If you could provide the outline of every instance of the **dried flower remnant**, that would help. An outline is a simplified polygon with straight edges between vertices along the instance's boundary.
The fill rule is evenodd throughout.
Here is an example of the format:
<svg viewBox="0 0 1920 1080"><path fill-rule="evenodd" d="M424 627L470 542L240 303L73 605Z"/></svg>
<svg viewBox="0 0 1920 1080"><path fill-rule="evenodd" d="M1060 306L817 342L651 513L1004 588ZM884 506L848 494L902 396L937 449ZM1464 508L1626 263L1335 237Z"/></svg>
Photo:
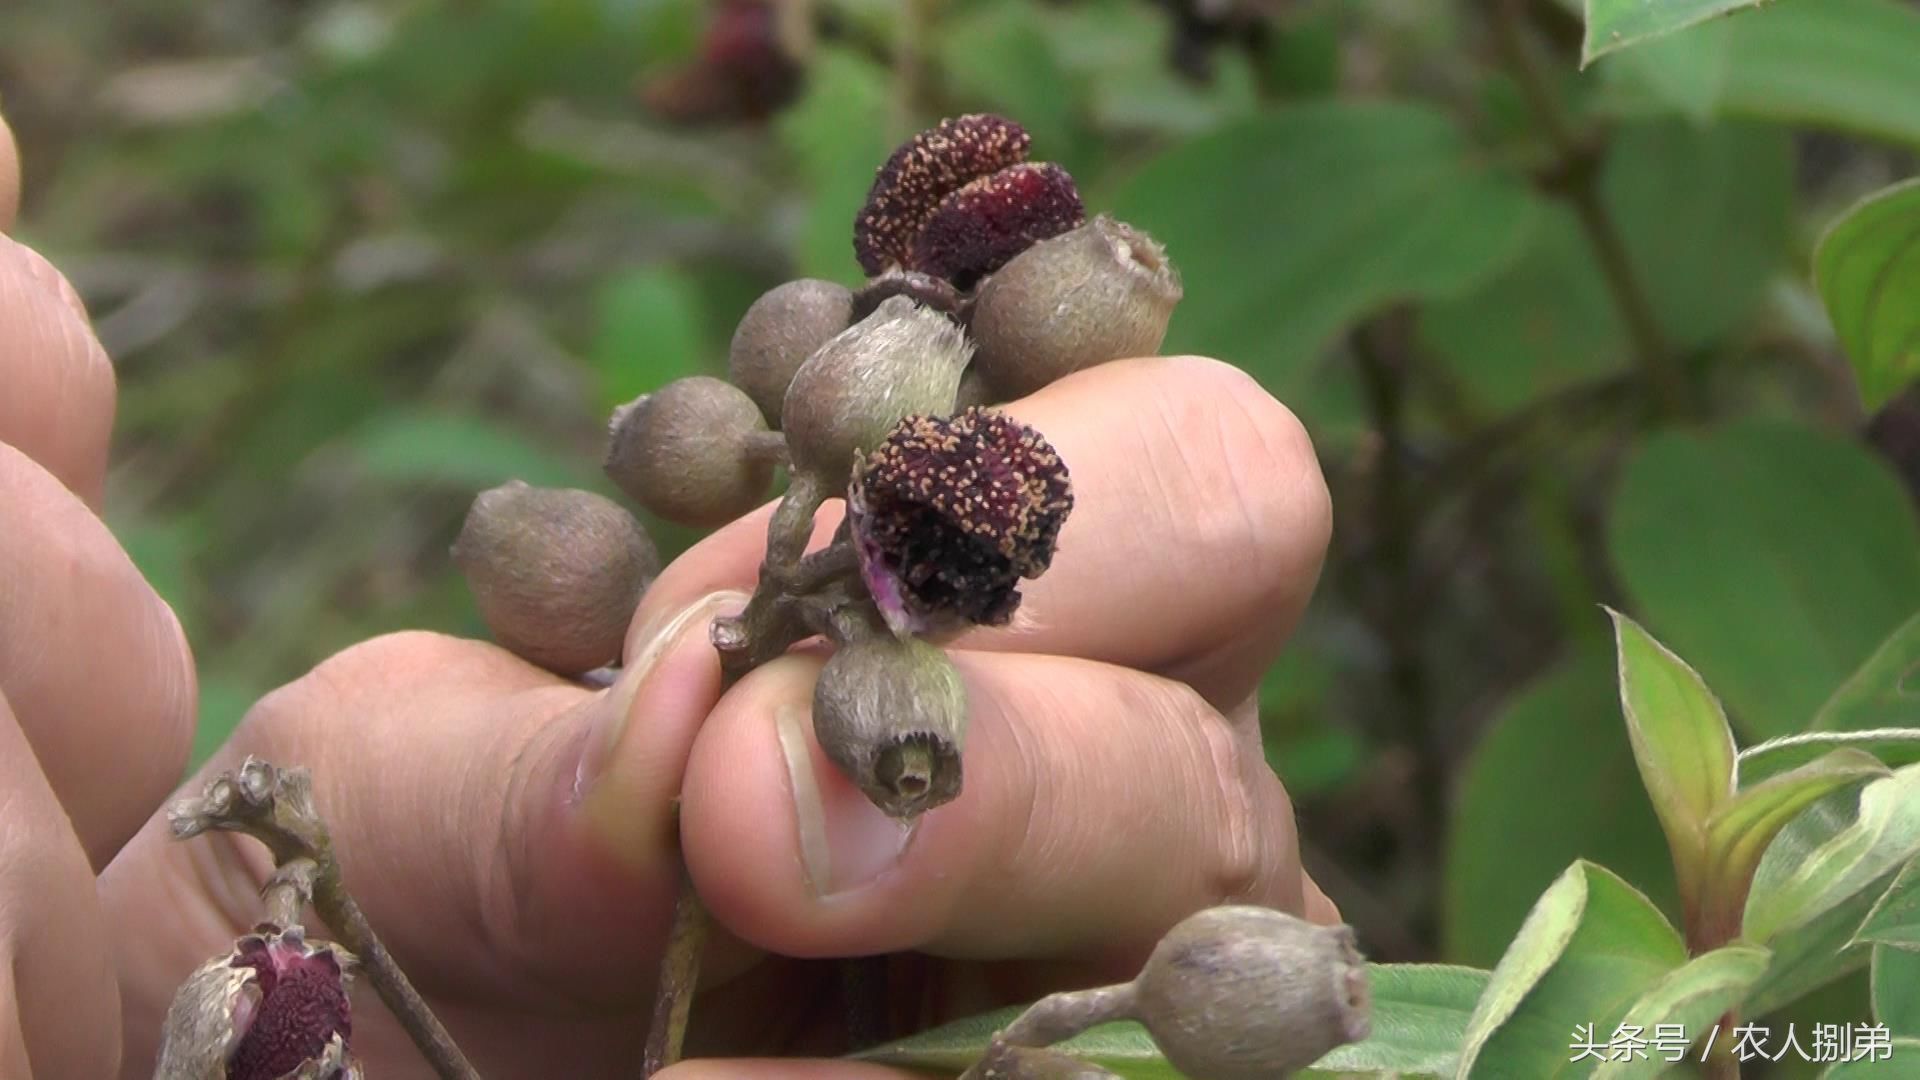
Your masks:
<svg viewBox="0 0 1920 1080"><path fill-rule="evenodd" d="M868 274L877 275L893 267L910 267L915 241L943 199L974 181L1026 160L1032 138L1017 123L991 114L970 114L945 120L899 147L879 169L865 204L854 222L855 255Z"/></svg>
<svg viewBox="0 0 1920 1080"><path fill-rule="evenodd" d="M1030 163L1012 166L973 181L944 198L915 239L912 260L913 267L934 277L949 279L963 290L1000 268L1037 242L1059 235L1082 224L1086 210L1071 175L1054 163Z"/></svg>
<svg viewBox="0 0 1920 1080"><path fill-rule="evenodd" d="M970 624L1003 625L1021 601L1017 582L1043 574L1051 562L1059 533L1072 506L1069 472L1055 450L1039 433L1004 414L976 407L950 419L928 416L909 417L861 461L848 494L849 518L862 577L888 626L900 635L948 632Z"/></svg>
<svg viewBox="0 0 1920 1080"><path fill-rule="evenodd" d="M206 963L181 985L168 1011L156 1080L277 1080L294 1075L318 1080L349 1080L361 1075L347 1049L352 1030L348 988L356 961L347 951L329 943L308 943L298 926L282 930L265 923L257 932L237 939L232 951Z"/></svg>

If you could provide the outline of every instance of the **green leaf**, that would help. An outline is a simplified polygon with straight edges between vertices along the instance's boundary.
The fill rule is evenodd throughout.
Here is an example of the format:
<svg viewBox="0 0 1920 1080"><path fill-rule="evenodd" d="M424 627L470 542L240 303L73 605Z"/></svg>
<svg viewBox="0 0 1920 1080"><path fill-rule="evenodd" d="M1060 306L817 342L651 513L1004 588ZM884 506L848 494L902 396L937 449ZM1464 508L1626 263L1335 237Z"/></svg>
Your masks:
<svg viewBox="0 0 1920 1080"><path fill-rule="evenodd" d="M1725 34L1691 33L1669 36L1645 42L1641 46L1621 54L1603 69L1611 84L1628 83L1656 99L1663 106L1678 112L1697 124L1704 124L1717 115L1731 67L1731 54Z"/></svg>
<svg viewBox="0 0 1920 1080"><path fill-rule="evenodd" d="M1748 787L1816 759L1836 749L1855 748L1871 754L1892 769L1920 762L1920 729L1882 729L1866 731L1813 732L1770 740L1742 751L1737 762L1736 770L1741 787Z"/></svg>
<svg viewBox="0 0 1920 1080"><path fill-rule="evenodd" d="M1874 1018L1889 1028L1895 1036L1920 1037L1920 953L1911 949L1881 944L1872 948L1871 979Z"/></svg>
<svg viewBox="0 0 1920 1080"><path fill-rule="evenodd" d="M1842 748L1795 769L1777 775L1744 790L1718 809L1707 824L1707 842L1714 864L1714 875L1730 896L1741 895L1769 844L1792 819L1813 803L1844 786L1888 775L1889 769L1872 754L1853 748Z"/></svg>
<svg viewBox="0 0 1920 1080"><path fill-rule="evenodd" d="M1582 52L1582 67L1607 53L1669 34L1743 8L1755 6L1760 0L1664 0L1650 3L1646 0L1586 0L1585 15L1586 28Z"/></svg>
<svg viewBox="0 0 1920 1080"><path fill-rule="evenodd" d="M1889 1041L1887 1056L1864 1057L1860 1060L1833 1064L1820 1074L1821 1080L1910 1080L1913 1068L1913 1059L1920 1056L1920 1039L1894 1038Z"/></svg>
<svg viewBox="0 0 1920 1080"><path fill-rule="evenodd" d="M1704 29L1726 35L1731 58L1721 97L1723 111L1782 123L1832 128L1860 135L1920 143L1920 111L1911 106L1920 96L1920 65L1913 62L1920 53L1920 9L1899 0L1800 0L1770 6L1765 12Z"/></svg>
<svg viewBox="0 0 1920 1080"><path fill-rule="evenodd" d="M1468 1021L1490 978L1488 971L1447 965L1384 964L1368 966L1372 1000L1371 1035L1364 1041L1335 1049L1301 1076L1366 1072L1385 1072L1405 1077L1452 1076L1464 1040Z"/></svg>
<svg viewBox="0 0 1920 1080"><path fill-rule="evenodd" d="M707 368L708 344L704 334L699 290L690 279L672 267L654 266L637 269L614 277L602 286L598 299L598 328L590 357L599 375L602 403L610 408L680 377L699 373Z"/></svg>
<svg viewBox="0 0 1920 1080"><path fill-rule="evenodd" d="M1920 948L1920 861L1910 861L1880 898L1854 935L1854 942L1910 948Z"/></svg>
<svg viewBox="0 0 1920 1080"><path fill-rule="evenodd" d="M1876 192L1849 209L1821 237L1814 256L1815 280L1838 338L1853 365L1864 407L1874 412L1920 375L1920 180L1913 180Z"/></svg>
<svg viewBox="0 0 1920 1080"><path fill-rule="evenodd" d="M1813 720L1812 728L1825 731L1863 731L1868 729L1913 728L1920 724L1920 615L1916 615L1897 629L1829 699Z"/></svg>
<svg viewBox="0 0 1920 1080"><path fill-rule="evenodd" d="M590 470L486 418L448 411L408 408L383 413L345 438L358 463L370 478L391 483L426 484L477 491L517 478L535 486L591 487L596 481Z"/></svg>
<svg viewBox="0 0 1920 1080"><path fill-rule="evenodd" d="M1438 108L1415 104L1339 102L1288 107L1228 125L1215 133L1180 144L1151 161L1118 192L1113 212L1162 240L1182 274L1187 293L1174 318L1167 349L1211 354L1242 365L1282 397L1297 397L1317 353L1349 322L1395 300L1461 295L1517 256L1539 206L1518 176L1479 163L1455 123Z"/></svg>
<svg viewBox="0 0 1920 1080"><path fill-rule="evenodd" d="M1869 947L1849 944L1855 930L1893 877L1891 873L1841 904L1798 927L1778 933L1768 945L1774 955L1767 972L1753 990L1742 1012L1757 1016L1768 1014L1798 1001L1865 967L1869 957Z"/></svg>
<svg viewBox="0 0 1920 1080"><path fill-rule="evenodd" d="M1775 5L1762 14L1717 22L1627 53L1606 64L1607 85L1597 104L1619 116L1674 110L1699 121L1709 107L1714 113L1805 127L1827 128L1869 137L1920 144L1920 113L1907 106L1920 95L1920 69L1911 60L1920 50L1920 10L1901 0L1822 0ZM1676 57L1650 72L1642 56L1671 48Z"/></svg>
<svg viewBox="0 0 1920 1080"><path fill-rule="evenodd" d="M1638 613L1714 687L1743 731L1762 738L1801 730L1822 703L1890 633L1920 607L1920 531L1904 490L1883 464L1853 441L1782 423L1748 420L1701 432L1663 432L1648 439L1621 470L1608 525L1609 553Z"/></svg>
<svg viewBox="0 0 1920 1080"><path fill-rule="evenodd" d="M1458 1075L1473 1076L1477 1061L1487 1062L1485 1075L1549 1078L1582 1071L1569 1062L1569 1034L1590 1023L1597 1032L1610 1032L1629 1006L1687 960L1679 935L1646 898L1605 868L1581 860L1572 865L1542 896L1494 972L1469 1023Z"/></svg>
<svg viewBox="0 0 1920 1080"><path fill-rule="evenodd" d="M1788 133L1755 125L1726 123L1704 131L1669 121L1623 125L1613 140L1601 181L1601 194L1666 335L1679 348L1698 348L1720 339L1749 318L1782 266L1791 218L1793 165ZM1513 264L1463 296L1430 304L1421 317L1421 338L1443 356L1474 405L1503 413L1555 390L1625 369L1633 350L1590 243L1570 209L1549 207Z"/></svg>
<svg viewBox="0 0 1920 1080"><path fill-rule="evenodd" d="M1617 696L1612 658L1595 650L1576 655L1515 695L1481 738L1462 777L1456 810L1449 820L1442 930L1448 958L1465 963L1491 966L1509 944L1538 895L1574 860L1583 857L1615 869L1671 911L1676 911L1672 861L1661 829L1641 788L1631 745L1610 698Z"/></svg>
<svg viewBox="0 0 1920 1080"><path fill-rule="evenodd" d="M1626 615L1607 609L1615 627L1622 708L1641 778L1665 831L1686 893L1688 874L1703 871L1705 829L1710 818L1734 790L1735 743L1720 704L1694 670Z"/></svg>
<svg viewBox="0 0 1920 1080"><path fill-rule="evenodd" d="M876 172L893 148L889 133L892 120L888 74L883 68L849 50L823 47L809 64L806 90L801 99L782 113L776 123L781 141L798 164L811 196L801 225L798 253L799 274L852 284L861 278L852 250L852 222L863 204Z"/></svg>
<svg viewBox="0 0 1920 1080"><path fill-rule="evenodd" d="M1796 927L1858 894L1920 853L1920 766L1907 766L1860 789L1857 812L1851 824L1814 846L1807 843L1808 836L1784 829L1761 861L1745 910L1743 937L1764 944L1781 932Z"/></svg>
<svg viewBox="0 0 1920 1080"><path fill-rule="evenodd" d="M1345 1073L1391 1071L1407 1077L1450 1075L1472 1009L1488 980L1488 972L1444 965L1368 965L1372 1005L1372 1035L1365 1041L1337 1049L1302 1077L1328 1075L1323 1070ZM979 1059L993 1034L1015 1019L1024 1009L1016 1006L981 1014L855 1054L857 1060L955 1075ZM1104 1025L1053 1047L1135 1080L1178 1080L1179 1075L1166 1063L1141 1025L1125 1022Z"/></svg>
<svg viewBox="0 0 1920 1080"><path fill-rule="evenodd" d="M1737 1005L1766 970L1770 956L1768 949L1734 944L1697 956L1664 977L1629 1007L1617 1026L1636 1028L1650 1036L1661 1024L1677 1024L1688 1033L1705 1033L1716 1018ZM1625 1056L1601 1063L1592 1073L1593 1080L1621 1080L1656 1076L1670 1066L1663 1056L1651 1053L1644 1057Z"/></svg>

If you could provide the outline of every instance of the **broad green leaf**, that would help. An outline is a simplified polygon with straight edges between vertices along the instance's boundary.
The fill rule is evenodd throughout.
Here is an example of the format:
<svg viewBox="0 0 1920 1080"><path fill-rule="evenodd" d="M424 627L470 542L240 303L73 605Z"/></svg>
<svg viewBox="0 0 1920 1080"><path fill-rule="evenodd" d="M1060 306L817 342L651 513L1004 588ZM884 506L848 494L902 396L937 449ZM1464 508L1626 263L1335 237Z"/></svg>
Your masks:
<svg viewBox="0 0 1920 1080"><path fill-rule="evenodd" d="M382 413L345 439L359 465L371 479L393 483L428 484L478 491L516 478L537 486L570 487L594 486L596 478L589 468L530 440L499 423L466 413L420 409L406 409Z"/></svg>
<svg viewBox="0 0 1920 1080"><path fill-rule="evenodd" d="M1586 28L1582 52L1582 67L1610 52L1689 28L1713 18L1756 5L1758 0L1593 0L1586 0L1585 11Z"/></svg>
<svg viewBox="0 0 1920 1080"><path fill-rule="evenodd" d="M1441 110L1426 105L1342 102L1285 107L1176 146L1150 162L1117 193L1113 212L1162 240L1182 274L1186 296L1175 315L1166 349L1214 354L1245 367L1281 396L1294 397L1309 380L1311 360L1345 325L1395 300L1461 295L1518 255L1539 205L1517 176L1479 162L1458 127Z"/></svg>
<svg viewBox="0 0 1920 1080"><path fill-rule="evenodd" d="M1815 760L1836 749L1852 747L1870 753L1892 769L1920 762L1920 728L1831 732L1812 732L1773 739L1742 751L1736 764L1740 787L1749 787L1766 779Z"/></svg>
<svg viewBox="0 0 1920 1080"><path fill-rule="evenodd" d="M709 370L709 344L703 335L700 293L693 283L672 267L653 265L616 276L603 285L598 296L598 325L591 356L600 381L602 403L611 408L674 379Z"/></svg>
<svg viewBox="0 0 1920 1080"><path fill-rule="evenodd" d="M1841 344L1853 365L1864 406L1874 412L1920 375L1920 179L1886 188L1855 205L1829 227L1819 241L1814 258L1815 281Z"/></svg>
<svg viewBox="0 0 1920 1080"><path fill-rule="evenodd" d="M1408 1077L1450 1075L1462 1041L1467 1019L1487 982L1488 972L1444 965L1369 965L1373 1032L1367 1040L1336 1050L1302 1077L1389 1071ZM978 1060L992 1036L1024 1011L1019 1005L982 1014L855 1054L855 1059L954 1076ZM1179 1076L1164 1060L1143 1027L1133 1022L1107 1024L1053 1047L1135 1080L1178 1080Z"/></svg>
<svg viewBox="0 0 1920 1080"><path fill-rule="evenodd" d="M1888 775L1889 769L1874 756L1860 749L1842 748L1795 769L1774 776L1743 791L1720 807L1707 823L1707 843L1714 862L1714 874L1732 896L1744 889L1772 839L1801 811L1841 787Z"/></svg>
<svg viewBox="0 0 1920 1080"><path fill-rule="evenodd" d="M1730 62L1721 98L1725 112L1791 124L1832 128L1861 135L1920 143L1920 111L1911 106L1920 96L1920 67L1913 60L1920 52L1920 8L1900 0L1797 0L1768 6L1764 12L1701 29L1724 34L1729 40Z"/></svg>
<svg viewBox="0 0 1920 1080"><path fill-rule="evenodd" d="M1489 966L1500 957L1541 892L1574 860L1583 858L1613 868L1671 911L1677 911L1672 858L1639 780L1631 746L1611 699L1617 696L1612 658L1596 650L1573 657L1515 695L1480 739L1460 783L1458 803L1449 821L1442 930L1448 958L1464 963Z"/></svg>
<svg viewBox="0 0 1920 1080"><path fill-rule="evenodd" d="M1920 70L1911 61L1920 49L1920 9L1902 0L1821 0L1772 5L1762 14L1715 22L1621 55L1602 67L1609 81L1598 105L1620 116L1672 110L1698 119L1719 71L1711 106L1716 113L1806 127L1828 128L1870 137L1920 144L1920 114L1908 106L1920 93ZM1696 62L1691 70L1668 65L1652 73L1639 63L1645 54L1670 47Z"/></svg>
<svg viewBox="0 0 1920 1080"><path fill-rule="evenodd" d="M1754 124L1723 124L1704 131L1672 121L1623 125L1611 145L1600 191L1665 334L1676 348L1695 348L1718 340L1749 318L1784 263L1792 202L1792 157L1788 133ZM1588 240L1571 210L1553 205L1543 215L1515 262L1460 298L1439 300L1424 310L1419 328L1424 341L1441 354L1475 406L1503 413L1555 390L1627 368L1632 346Z"/></svg>
<svg viewBox="0 0 1920 1080"><path fill-rule="evenodd" d="M1920 1039L1906 1038L1891 1038L1885 1053L1876 1052L1859 1060L1833 1064L1820 1074L1820 1080L1910 1080L1913 1074L1914 1059L1920 1056Z"/></svg>
<svg viewBox="0 0 1920 1080"><path fill-rule="evenodd" d="M1810 725L1818 731L1857 731L1920 726L1920 615L1916 615L1898 628L1828 700Z"/></svg>
<svg viewBox="0 0 1920 1080"><path fill-rule="evenodd" d="M1920 951L1883 944L1872 947L1871 978L1874 1018L1886 1026L1897 1036L1920 1037Z"/></svg>
<svg viewBox="0 0 1920 1080"><path fill-rule="evenodd" d="M1920 859L1908 863L1882 895L1854 935L1854 941L1858 943L1882 944L1905 948L1920 948Z"/></svg>
<svg viewBox="0 0 1920 1080"><path fill-rule="evenodd" d="M1903 488L1885 466L1853 441L1784 423L1747 420L1700 432L1663 432L1648 439L1622 469L1608 521L1608 549L1636 610L1667 644L1690 661L1725 702L1737 726L1755 738L1800 731L1827 697L1920 605L1920 530Z"/></svg>
<svg viewBox="0 0 1920 1080"><path fill-rule="evenodd" d="M1778 933L1796 927L1854 897L1920 853L1920 766L1907 766L1860 789L1855 820L1816 846L1806 845L1806 836L1791 829L1782 831L1761 862L1746 906L1742 936L1758 943L1768 943Z"/></svg>
<svg viewBox="0 0 1920 1080"><path fill-rule="evenodd" d="M823 47L809 64L806 90L800 100L785 110L776 122L781 141L796 160L810 192L798 240L799 274L852 284L861 278L852 250L852 222L863 204L876 172L893 148L889 132L893 117L887 71L852 51Z"/></svg>
<svg viewBox="0 0 1920 1080"><path fill-rule="evenodd" d="M1448 965L1385 964L1368 966L1372 998L1372 1030L1367 1040L1335 1049L1301 1076L1382 1072L1405 1077L1447 1076L1453 1073L1465 1036L1468 1021L1490 978L1486 970Z"/></svg>
<svg viewBox="0 0 1920 1080"><path fill-rule="evenodd" d="M1583 861L1575 863L1543 894L1493 974L1469 1023L1458 1075L1545 1078L1584 1074L1584 1069L1570 1061L1568 1039L1576 1029L1591 1023L1598 1032L1610 1032L1629 1006L1687 960L1679 935L1644 896L1606 869Z"/></svg>
<svg viewBox="0 0 1920 1080"><path fill-rule="evenodd" d="M1770 957L1767 949L1744 945L1731 945L1697 956L1664 977L1630 1006L1617 1025L1638 1029L1650 1037L1661 1024L1679 1024L1686 1032L1705 1032L1722 1013L1740 1004L1748 990L1765 972ZM1603 1062L1591 1074L1594 1080L1626 1080L1657 1075L1670 1066L1661 1055L1650 1053L1642 1058L1624 1057Z"/></svg>
<svg viewBox="0 0 1920 1080"><path fill-rule="evenodd" d="M1718 112L1731 65L1731 55L1725 35L1710 33L1686 33L1651 40L1614 58L1603 70L1611 83L1629 82L1699 125L1707 122Z"/></svg>

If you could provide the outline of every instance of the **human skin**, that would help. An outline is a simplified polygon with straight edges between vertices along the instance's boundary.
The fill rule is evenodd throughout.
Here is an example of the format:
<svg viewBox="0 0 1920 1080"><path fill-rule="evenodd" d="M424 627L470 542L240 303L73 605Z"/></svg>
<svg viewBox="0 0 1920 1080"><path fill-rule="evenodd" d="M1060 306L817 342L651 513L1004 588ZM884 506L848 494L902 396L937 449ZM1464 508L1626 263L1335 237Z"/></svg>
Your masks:
<svg viewBox="0 0 1920 1080"><path fill-rule="evenodd" d="M682 797L677 843L719 926L689 1044L708 1059L670 1069L670 1080L901 1075L747 1056L837 1053L828 956L911 953L925 1023L1131 972L1164 929L1195 908L1229 899L1338 918L1300 868L1291 805L1260 751L1254 691L1309 600L1329 538L1328 496L1309 441L1293 415L1232 366L1196 357L1118 362L1076 374L1008 408L1051 440L1070 466L1077 500L1051 571L1033 584L1013 626L970 634L953 647L972 704L964 793L905 836L875 813L814 746L805 714L820 656L805 651L763 667L723 694L706 624L742 603L765 538L766 508L716 532L664 571L633 618L620 679L599 691L548 674L489 644L422 632L387 635L348 649L260 702L188 789L250 755L310 768L350 886L389 945L487 1077L626 1075L636 1058L679 865L670 800ZM180 979L258 920L265 851L228 835L174 843L156 811L184 764L194 711L192 661L172 614L133 569L98 518L113 408L112 370L66 283L25 247L0 238L0 385L22 389L0 401L0 520L23 524L0 548L0 817L0 947L0 1074L149 1076L166 1004ZM353 1044L373 1076L430 1076L375 997L359 993ZM821 541L837 522L837 503L817 524Z"/></svg>

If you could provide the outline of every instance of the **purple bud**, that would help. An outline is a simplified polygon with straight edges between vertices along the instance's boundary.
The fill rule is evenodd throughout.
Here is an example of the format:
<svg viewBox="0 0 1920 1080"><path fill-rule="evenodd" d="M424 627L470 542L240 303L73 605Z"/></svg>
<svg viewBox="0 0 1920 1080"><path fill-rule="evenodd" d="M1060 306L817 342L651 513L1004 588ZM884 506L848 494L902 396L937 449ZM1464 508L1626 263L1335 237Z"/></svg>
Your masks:
<svg viewBox="0 0 1920 1080"><path fill-rule="evenodd" d="M1037 432L1000 413L974 407L950 419L927 416L908 417L858 463L847 501L863 577L889 626L899 635L941 633L970 624L1005 625L1019 604L1018 580L1037 577L1047 569L1072 502L1068 470L1049 443Z"/></svg>

